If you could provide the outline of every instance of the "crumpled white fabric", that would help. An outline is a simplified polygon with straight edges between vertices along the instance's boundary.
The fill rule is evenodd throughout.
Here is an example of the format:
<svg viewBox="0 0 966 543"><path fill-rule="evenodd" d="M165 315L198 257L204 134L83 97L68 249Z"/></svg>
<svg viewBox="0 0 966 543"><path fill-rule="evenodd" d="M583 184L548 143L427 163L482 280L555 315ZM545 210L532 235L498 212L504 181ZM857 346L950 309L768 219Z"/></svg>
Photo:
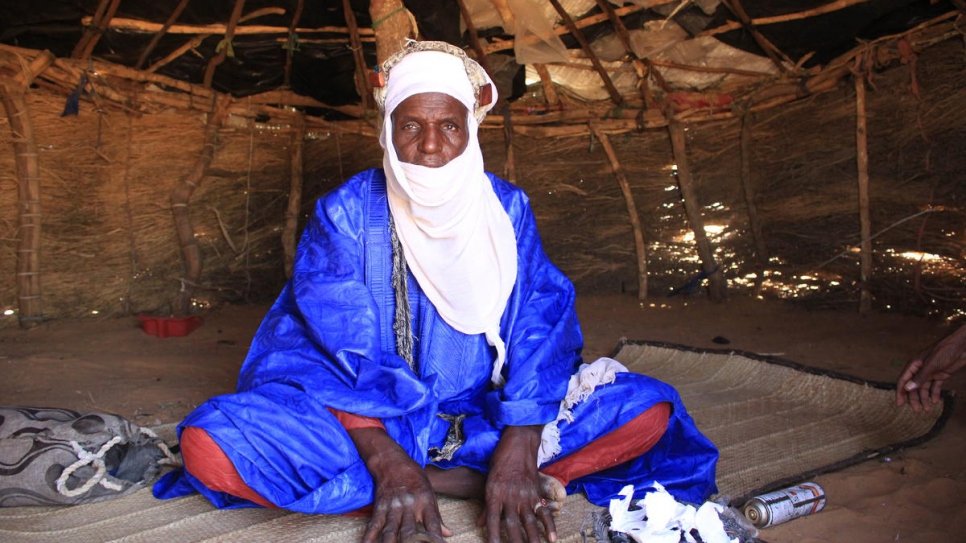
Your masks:
<svg viewBox="0 0 966 543"><path fill-rule="evenodd" d="M559 407L558 414L555 420L545 425L542 431L541 442L538 452L537 463L539 467L560 453L561 449L559 442L560 438L558 423L562 421L573 422L572 408L586 399L599 386L614 382L616 374L628 371L626 367L616 360L606 357L602 357L590 364L582 364L569 380L567 392Z"/></svg>
<svg viewBox="0 0 966 543"><path fill-rule="evenodd" d="M695 528L704 543L739 543L739 538L729 538L719 515L725 506L709 501L704 503L696 510L693 506L679 503L665 489L661 484L654 482L651 491L635 504L639 508L631 510L634 491L633 485L627 485L618 493L622 498L612 499L609 505L609 512L612 519L610 527L612 531L623 532L639 543L678 543L683 540L689 543L697 543L691 532Z"/></svg>
<svg viewBox="0 0 966 543"><path fill-rule="evenodd" d="M388 78L383 126L379 141L384 150L383 165L387 180L387 195L397 233L409 266L420 286L444 320L455 329L466 334L483 334L497 352L490 380L497 386L503 386L502 370L506 357L506 346L500 335L500 321L517 276L517 246L513 226L484 171L484 163L477 135L478 124L473 114L476 98L462 59L442 51L419 51L407 55L392 68ZM400 162L392 141L392 112L407 97L426 92L439 92L451 96L466 106L468 141L465 151L442 167L432 168Z"/></svg>

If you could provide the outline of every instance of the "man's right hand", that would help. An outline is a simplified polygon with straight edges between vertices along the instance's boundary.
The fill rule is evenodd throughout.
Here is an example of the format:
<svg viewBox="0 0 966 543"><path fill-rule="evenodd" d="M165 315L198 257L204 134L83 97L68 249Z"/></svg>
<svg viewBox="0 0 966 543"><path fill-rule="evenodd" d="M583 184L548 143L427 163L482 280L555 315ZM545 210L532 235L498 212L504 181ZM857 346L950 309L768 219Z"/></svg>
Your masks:
<svg viewBox="0 0 966 543"><path fill-rule="evenodd" d="M348 431L375 482L375 495L372 507L372 514L362 543L403 543L422 542L445 543L444 537L452 534L442 523L435 494L424 470L410 458L408 454L380 428L362 428Z"/></svg>
<svg viewBox="0 0 966 543"><path fill-rule="evenodd" d="M940 341L926 352L910 361L902 371L897 383L896 398L897 405L901 406L908 403L913 410L917 412L930 409L941 401L941 390L945 381L966 365L966 323L957 330Z"/></svg>

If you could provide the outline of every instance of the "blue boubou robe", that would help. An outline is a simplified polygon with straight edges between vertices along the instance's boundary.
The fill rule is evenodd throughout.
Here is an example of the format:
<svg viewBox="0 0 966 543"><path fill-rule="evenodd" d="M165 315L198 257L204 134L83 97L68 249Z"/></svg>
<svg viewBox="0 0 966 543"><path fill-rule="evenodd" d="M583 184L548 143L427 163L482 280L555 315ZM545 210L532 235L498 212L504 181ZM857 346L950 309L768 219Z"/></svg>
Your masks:
<svg viewBox="0 0 966 543"><path fill-rule="evenodd" d="M481 335L463 335L444 322L411 275L408 283L414 341L415 373L396 352L393 325L395 302L390 280L392 255L384 174L376 169L362 172L319 200L301 239L291 278L259 327L242 368L235 393L211 398L193 412L179 425L204 428L234 464L244 481L261 496L282 508L303 513L343 513L371 504L375 485L348 434L327 408L380 419L391 437L421 465L429 464L428 450L443 445L451 422L438 415L464 415L465 442L450 460L433 463L442 468L464 466L485 473L503 426L544 424L555 420L570 377L581 362L582 334L575 314L573 285L545 256L528 199L522 190L490 174L493 187L513 223L518 245L518 277L501 320L501 336L507 344L506 385L498 390L489 383L495 352ZM699 504L716 491L714 471L718 451L696 428L674 388L641 374L623 373L573 409L574 422L559 422L561 458L625 423L659 401L673 404L667 431L658 443L640 458L569 483L568 492L584 491L590 501L603 506L626 484L634 484L639 496L655 479L679 500ZM155 495L163 499L199 491L218 507L254 506L251 502L208 489L186 471L171 472L155 485Z"/></svg>

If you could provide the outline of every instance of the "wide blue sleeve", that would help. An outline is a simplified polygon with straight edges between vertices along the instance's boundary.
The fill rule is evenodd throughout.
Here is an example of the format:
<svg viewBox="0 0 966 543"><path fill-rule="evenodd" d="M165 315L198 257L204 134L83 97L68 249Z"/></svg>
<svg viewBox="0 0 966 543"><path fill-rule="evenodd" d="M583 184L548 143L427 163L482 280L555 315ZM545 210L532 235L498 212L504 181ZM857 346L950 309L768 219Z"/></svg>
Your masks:
<svg viewBox="0 0 966 543"><path fill-rule="evenodd" d="M544 424L555 419L570 377L579 363L583 340L575 309L575 292L572 283L549 259L544 252L534 216L525 193L515 186L491 176L494 187L513 223L518 245L518 275L501 322L501 333L507 345L507 359L504 371L506 386L490 392L487 398L487 415L495 426Z"/></svg>
<svg viewBox="0 0 966 543"><path fill-rule="evenodd" d="M370 184L379 171L370 170L359 174L317 202L314 214L304 230L297 252L292 277L258 329L239 376L238 391L253 390L268 383L284 383L314 395L324 406L371 417L396 417L412 412L425 405L430 391L412 372L399 356L382 348L379 308L366 282L366 233Z"/></svg>

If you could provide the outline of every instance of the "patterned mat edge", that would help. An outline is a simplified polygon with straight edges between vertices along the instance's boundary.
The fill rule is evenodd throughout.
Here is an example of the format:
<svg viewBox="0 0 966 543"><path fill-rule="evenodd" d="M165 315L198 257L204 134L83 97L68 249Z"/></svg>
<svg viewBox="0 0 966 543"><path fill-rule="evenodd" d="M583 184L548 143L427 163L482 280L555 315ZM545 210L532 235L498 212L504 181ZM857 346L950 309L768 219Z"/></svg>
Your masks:
<svg viewBox="0 0 966 543"><path fill-rule="evenodd" d="M882 456L924 443L935 437L944 427L951 416L956 403L954 394L946 389L941 392L942 404L942 412L929 430L920 436L874 449L868 449L838 461L764 484L742 495L729 500L730 505L738 507L753 496L778 489L807 480L816 476L836 471ZM701 354L728 355L736 355L760 362L786 367L798 371L884 390L896 390L893 383L863 379L847 373L808 366L788 359L773 355L766 355L738 349L718 348L702 348L669 342L621 338L609 356L616 359L621 350L626 346L646 346L673 349Z"/></svg>

